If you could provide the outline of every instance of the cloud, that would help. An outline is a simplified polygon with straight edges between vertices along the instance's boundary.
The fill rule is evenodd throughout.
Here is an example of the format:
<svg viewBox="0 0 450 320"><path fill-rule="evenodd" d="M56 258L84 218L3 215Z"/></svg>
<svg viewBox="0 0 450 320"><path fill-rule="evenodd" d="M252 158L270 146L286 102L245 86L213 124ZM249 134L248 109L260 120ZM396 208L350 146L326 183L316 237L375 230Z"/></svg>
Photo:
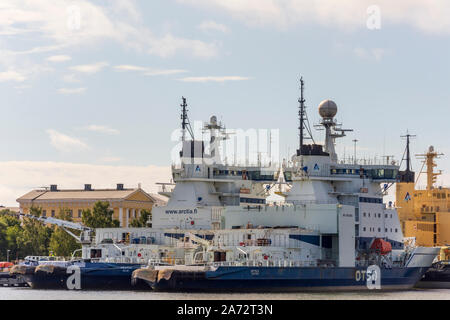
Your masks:
<svg viewBox="0 0 450 320"><path fill-rule="evenodd" d="M90 74L94 74L100 71L109 65L107 62L97 62L97 63L82 65L73 66L69 68L70 70L81 73Z"/></svg>
<svg viewBox="0 0 450 320"><path fill-rule="evenodd" d="M120 66L115 66L114 68L119 71L145 71L149 69L147 68L138 66L130 65L118 65Z"/></svg>
<svg viewBox="0 0 450 320"><path fill-rule="evenodd" d="M105 157L98 159L103 162L117 162L122 160L122 158L118 157Z"/></svg>
<svg viewBox="0 0 450 320"><path fill-rule="evenodd" d="M21 54L39 53L59 50L70 47L97 46L101 42L109 41L117 43L124 47L138 51L166 57L182 51L192 56L207 57L219 54L215 44L206 43L200 40L183 38L175 36L170 33L166 33L161 36L157 36L146 26L140 10L135 1L118 0L105 2L102 6L96 2L85 0L2 0L0 7L0 34L16 35L24 39L28 38L33 41L40 40L47 45L22 51Z"/></svg>
<svg viewBox="0 0 450 320"><path fill-rule="evenodd" d="M202 77L187 77L178 79L179 81L188 82L217 82L236 81L242 81L252 79L248 77L234 76L204 76Z"/></svg>
<svg viewBox="0 0 450 320"><path fill-rule="evenodd" d="M48 129L47 132L50 138L51 145L60 151L65 152L73 152L88 149L88 145L76 138L71 137L52 129Z"/></svg>
<svg viewBox="0 0 450 320"><path fill-rule="evenodd" d="M120 65L113 68L117 71L134 71L141 72L145 75L150 76L171 75L176 74L189 72L187 70L181 69L158 69L143 67L131 65Z"/></svg>
<svg viewBox="0 0 450 320"><path fill-rule="evenodd" d="M219 47L217 43L206 43L202 41L198 40L187 39L176 37L170 34L168 34L161 38L150 38L149 45L148 53L159 56L165 58L170 57L181 51L197 57L206 58L216 57L219 53L218 47Z"/></svg>
<svg viewBox="0 0 450 320"><path fill-rule="evenodd" d="M63 76L63 81L69 83L77 83L81 81L77 78L77 75L72 73L73 74L68 74Z"/></svg>
<svg viewBox="0 0 450 320"><path fill-rule="evenodd" d="M56 56L51 56L47 58L47 61L54 62L63 62L70 61L72 58L70 56L64 55L54 55Z"/></svg>
<svg viewBox="0 0 450 320"><path fill-rule="evenodd" d="M86 90L86 88L61 88L57 91L61 94L69 95L76 94L81 94L85 92Z"/></svg>
<svg viewBox="0 0 450 320"><path fill-rule="evenodd" d="M0 162L0 204L7 206L18 206L16 199L34 189L52 184L57 184L60 189L69 189L73 188L82 189L85 183L92 184L92 188L115 188L117 183L124 183L126 187L137 187L138 183L142 183L142 188L149 193L155 193L159 190L155 182L167 182L171 179L170 167L155 166L151 165L147 166L124 166L80 164L61 162L10 161L12 162Z"/></svg>
<svg viewBox="0 0 450 320"><path fill-rule="evenodd" d="M222 24L217 23L214 21L210 20L208 21L203 21L197 28L205 32L214 31L216 31L224 33L229 33L230 31L228 27Z"/></svg>
<svg viewBox="0 0 450 320"><path fill-rule="evenodd" d="M361 29L367 27L367 21L372 13L368 12L368 8L375 4L380 8L382 28L389 24L404 25L429 33L450 34L450 2L446 0L436 0L431 2L427 0L379 0L375 2L371 0L342 0L338 2L334 0L286 0L282 1L266 0L241 0L237 1L223 0L178 0L178 2L202 8L208 8L227 13L236 19L240 20L249 25L256 26L273 26L281 28L288 28L303 24L316 24L328 27L337 27L347 29Z"/></svg>
<svg viewBox="0 0 450 320"><path fill-rule="evenodd" d="M358 57L362 59L372 59L377 61L381 61L382 59L386 54L386 49L381 48L377 48L367 49L360 47L356 47L354 50L354 54Z"/></svg>
<svg viewBox="0 0 450 320"><path fill-rule="evenodd" d="M14 81L15 82L22 82L26 80L27 78L27 76L25 74L18 72L14 70L8 70L10 71L0 72L0 82Z"/></svg>
<svg viewBox="0 0 450 320"><path fill-rule="evenodd" d="M84 128L85 130L95 132L107 134L114 135L120 134L120 131L116 129L111 128L107 126L101 125L90 125Z"/></svg>

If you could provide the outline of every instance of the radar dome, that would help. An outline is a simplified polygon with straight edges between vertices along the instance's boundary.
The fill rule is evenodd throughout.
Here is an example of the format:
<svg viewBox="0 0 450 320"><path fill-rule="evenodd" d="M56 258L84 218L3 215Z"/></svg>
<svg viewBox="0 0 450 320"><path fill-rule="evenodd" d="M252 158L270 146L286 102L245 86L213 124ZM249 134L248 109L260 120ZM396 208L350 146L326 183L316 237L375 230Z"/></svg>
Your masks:
<svg viewBox="0 0 450 320"><path fill-rule="evenodd" d="M319 108L318 108L320 116L323 118L333 118L337 113L337 106L335 102L331 100L324 100L319 104Z"/></svg>

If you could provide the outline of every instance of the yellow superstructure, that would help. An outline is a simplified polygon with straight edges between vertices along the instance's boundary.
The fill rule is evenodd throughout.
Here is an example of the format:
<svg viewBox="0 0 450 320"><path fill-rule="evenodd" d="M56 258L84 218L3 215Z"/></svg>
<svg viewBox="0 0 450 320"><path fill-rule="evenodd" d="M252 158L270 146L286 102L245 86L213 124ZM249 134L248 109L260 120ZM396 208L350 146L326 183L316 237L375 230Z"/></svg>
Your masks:
<svg viewBox="0 0 450 320"><path fill-rule="evenodd" d="M427 176L427 187L423 190L416 189L414 178L410 181L406 182L398 182L396 186L396 203L403 232L405 237L415 237L417 246L444 246L450 244L450 188L435 187L436 178L440 173L433 172L436 166L435 159L441 155L435 151L433 147L430 147L427 153L419 156L424 158L424 164L427 168L426 172Z"/></svg>
<svg viewBox="0 0 450 320"><path fill-rule="evenodd" d="M52 185L49 190L33 190L17 199L20 206L20 212L27 214L31 207L41 207L43 216L52 217L56 217L61 209L69 210L69 212L75 222L81 222L82 211L86 209L92 209L95 203L99 201L108 202L112 210L114 211L113 218L120 221L120 225L124 227L128 227L132 220L139 217L142 210L151 210L155 204L163 204L163 200L155 195L150 195L140 188L129 189L125 189L122 184L118 184L116 189L92 189L90 185L85 185L85 189L67 190L59 190L56 185Z"/></svg>

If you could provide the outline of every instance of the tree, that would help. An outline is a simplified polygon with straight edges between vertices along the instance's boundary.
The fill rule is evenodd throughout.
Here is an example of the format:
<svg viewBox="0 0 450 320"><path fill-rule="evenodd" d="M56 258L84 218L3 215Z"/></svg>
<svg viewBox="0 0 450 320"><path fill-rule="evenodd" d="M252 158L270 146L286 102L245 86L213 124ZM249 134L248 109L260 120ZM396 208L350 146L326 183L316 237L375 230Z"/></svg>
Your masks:
<svg viewBox="0 0 450 320"><path fill-rule="evenodd" d="M49 241L53 230L50 228L45 226L41 221L30 219L24 218L22 225L23 231L20 237L16 239L18 247L22 255L48 255ZM42 213L42 208L30 207L30 214L39 217Z"/></svg>
<svg viewBox="0 0 450 320"><path fill-rule="evenodd" d="M138 218L133 219L130 224L131 227L137 228L146 227L148 226L148 222L151 217L151 211L149 210L143 209L142 211L141 209L140 217Z"/></svg>
<svg viewBox="0 0 450 320"><path fill-rule="evenodd" d="M7 254L7 250L9 250L9 256L10 260L16 258L19 254L19 250L17 243L17 239L21 237L22 233L22 229L20 225L20 221L19 218L8 210L4 210L0 212L0 249L1 247L0 255L0 260L6 260Z"/></svg>
<svg viewBox="0 0 450 320"><path fill-rule="evenodd" d="M85 226L92 228L115 228L120 226L120 221L113 219L113 215L114 211L109 208L109 203L107 202L97 201L94 205L92 213L90 209L83 210L82 215L82 221Z"/></svg>
<svg viewBox="0 0 450 320"><path fill-rule="evenodd" d="M51 236L49 243L49 249L57 256L64 256L66 257L71 256L74 251L81 248L81 244L78 243L74 237L73 237L64 230L64 228L56 226ZM62 208L58 214L58 218L63 220L72 221L69 209ZM77 231L71 231L76 234L80 232Z"/></svg>

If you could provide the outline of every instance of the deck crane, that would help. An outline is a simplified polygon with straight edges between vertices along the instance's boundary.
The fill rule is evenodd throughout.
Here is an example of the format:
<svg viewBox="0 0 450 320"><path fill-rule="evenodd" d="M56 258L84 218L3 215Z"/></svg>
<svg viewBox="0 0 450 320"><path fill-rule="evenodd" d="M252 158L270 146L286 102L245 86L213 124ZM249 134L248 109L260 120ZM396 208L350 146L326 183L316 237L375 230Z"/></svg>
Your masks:
<svg viewBox="0 0 450 320"><path fill-rule="evenodd" d="M18 217L23 217L43 222L45 224L49 224L58 226L62 228L70 235L76 239L79 243L83 244L87 244L91 243L91 235L94 229L82 225L82 224L55 218L53 217L40 217L29 214L20 213ZM81 232L79 237L68 229L73 229L81 231Z"/></svg>

